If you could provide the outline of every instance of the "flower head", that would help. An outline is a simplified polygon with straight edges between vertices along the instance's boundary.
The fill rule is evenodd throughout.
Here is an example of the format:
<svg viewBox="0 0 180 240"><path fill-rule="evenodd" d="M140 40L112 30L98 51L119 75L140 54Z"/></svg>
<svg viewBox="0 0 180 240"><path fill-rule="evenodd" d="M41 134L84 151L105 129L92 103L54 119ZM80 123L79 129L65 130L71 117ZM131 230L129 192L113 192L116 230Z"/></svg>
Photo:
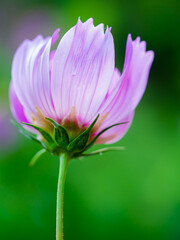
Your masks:
<svg viewBox="0 0 180 240"><path fill-rule="evenodd" d="M21 129L25 134L34 139L41 142L44 147L55 154L59 154L62 149L78 154L83 152L92 143L112 143L121 139L131 125L135 109L139 102L145 90L151 65L155 54L151 51L146 52L146 43L140 41L139 36L134 42L129 34L126 47L125 61L122 73L115 67L115 58L113 38L111 32L111 28L107 27L105 33L103 24L96 26L93 25L93 19L89 19L83 24L79 18L77 24L68 31L62 38L56 50L51 50L52 46L59 37L59 29L57 29L51 37L44 38L40 35L31 41L27 39L20 45L15 54L12 66L12 80L10 86L10 102L11 110L17 122L22 123L27 123Z"/></svg>

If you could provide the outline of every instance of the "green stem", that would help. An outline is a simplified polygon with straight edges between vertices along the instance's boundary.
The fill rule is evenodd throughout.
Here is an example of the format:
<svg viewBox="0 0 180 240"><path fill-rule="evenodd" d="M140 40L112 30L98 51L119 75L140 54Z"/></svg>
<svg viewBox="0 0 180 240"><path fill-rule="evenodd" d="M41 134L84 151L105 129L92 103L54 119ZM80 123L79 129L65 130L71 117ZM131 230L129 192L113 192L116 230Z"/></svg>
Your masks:
<svg viewBox="0 0 180 240"><path fill-rule="evenodd" d="M64 153L60 155L60 166L58 182L57 193L57 200L56 217L56 240L63 240L63 204L64 190L65 180L68 164L70 158L69 157L66 153Z"/></svg>

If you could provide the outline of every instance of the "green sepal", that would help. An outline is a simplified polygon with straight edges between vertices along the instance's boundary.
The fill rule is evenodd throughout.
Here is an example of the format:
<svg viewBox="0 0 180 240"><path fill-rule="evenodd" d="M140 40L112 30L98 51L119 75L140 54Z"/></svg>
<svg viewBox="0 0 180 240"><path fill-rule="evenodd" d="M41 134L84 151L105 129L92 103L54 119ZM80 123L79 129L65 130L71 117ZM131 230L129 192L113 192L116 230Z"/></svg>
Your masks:
<svg viewBox="0 0 180 240"><path fill-rule="evenodd" d="M55 144L54 140L53 139L49 133L48 133L43 129L32 124L24 123L22 121L22 124L26 124L25 125L33 127L35 130L39 131L46 141L51 145Z"/></svg>
<svg viewBox="0 0 180 240"><path fill-rule="evenodd" d="M67 146L67 150L71 152L79 152L83 151L89 139L90 133L93 127L97 121L99 117L99 113L98 115L91 125L81 134L77 137Z"/></svg>
<svg viewBox="0 0 180 240"><path fill-rule="evenodd" d="M37 161L46 151L46 149L41 149L41 150L37 152L31 160L29 164L30 167L34 166L34 165Z"/></svg>
<svg viewBox="0 0 180 240"><path fill-rule="evenodd" d="M74 157L80 157L78 158L91 156L98 155L102 155L104 153L111 151L116 151L123 150L126 148L124 147L109 147L101 149L91 152L92 153L83 153L76 156L75 154Z"/></svg>
<svg viewBox="0 0 180 240"><path fill-rule="evenodd" d="M66 147L69 143L69 137L65 129L61 126L57 127L59 128L55 128L55 139L58 144L63 147Z"/></svg>
<svg viewBox="0 0 180 240"><path fill-rule="evenodd" d="M50 118L46 118L47 120L51 122L54 127L59 127L60 126L57 122Z"/></svg>
<svg viewBox="0 0 180 240"><path fill-rule="evenodd" d="M69 143L69 137L65 128L60 125L55 121L49 118L45 118L52 123L55 129L54 132L55 130L55 139L58 145L62 147L66 147Z"/></svg>
<svg viewBox="0 0 180 240"><path fill-rule="evenodd" d="M98 137L111 128L119 125L129 123L127 122L121 122L123 123L118 123L110 126L104 129L99 133L98 133L92 141L88 144L84 150L85 151L89 149L95 142L98 138Z"/></svg>
<svg viewBox="0 0 180 240"><path fill-rule="evenodd" d="M41 142L37 139L37 135L32 133L27 130L20 124L12 119L11 118L11 122L18 128L19 132L29 139L30 139L36 142L40 143Z"/></svg>
<svg viewBox="0 0 180 240"><path fill-rule="evenodd" d="M90 143L88 145L89 138L91 134L91 131L97 121L99 117L99 115L98 115L88 128L78 136L70 142L69 133L66 129L55 121L49 118L45 118L54 126L54 132L51 134L45 130L39 127L32 124L26 123L21 123L33 128L39 132L42 136L43 138L42 140L38 139L37 135L27 130L20 124L13 120L12 121L13 124L18 127L19 131L24 135L30 139L31 139L41 144L44 149L39 151L33 158L30 164L31 165L33 165L42 154L46 151L50 152L51 154L59 156L62 152L68 152L71 156L73 158L78 158L95 155L114 150L122 150L122 147L118 147L116 148L114 147L101 149L90 153L83 153L86 151L93 145L98 138L102 134L111 128L119 125L128 123L129 122L124 122L115 124L104 129L94 137Z"/></svg>

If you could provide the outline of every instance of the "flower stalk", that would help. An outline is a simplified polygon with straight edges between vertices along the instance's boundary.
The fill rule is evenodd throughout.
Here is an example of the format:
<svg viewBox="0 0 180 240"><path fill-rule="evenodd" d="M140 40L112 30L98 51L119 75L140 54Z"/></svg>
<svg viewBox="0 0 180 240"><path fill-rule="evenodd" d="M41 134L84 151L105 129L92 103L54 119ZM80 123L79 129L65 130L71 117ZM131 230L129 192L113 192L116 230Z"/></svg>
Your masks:
<svg viewBox="0 0 180 240"><path fill-rule="evenodd" d="M60 156L60 165L58 181L57 192L57 199L56 216L56 240L63 240L63 205L64 193L64 189L66 174L68 165L70 158L68 154L66 153L62 153Z"/></svg>

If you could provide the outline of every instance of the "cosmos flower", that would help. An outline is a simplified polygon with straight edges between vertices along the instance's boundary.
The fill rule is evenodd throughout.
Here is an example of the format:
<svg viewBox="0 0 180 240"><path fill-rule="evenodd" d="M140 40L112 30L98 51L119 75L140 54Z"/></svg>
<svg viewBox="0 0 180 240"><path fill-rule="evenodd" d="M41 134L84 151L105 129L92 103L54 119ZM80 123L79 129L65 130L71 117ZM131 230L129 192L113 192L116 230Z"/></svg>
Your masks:
<svg viewBox="0 0 180 240"><path fill-rule="evenodd" d="M96 144L101 143L105 143L109 144L117 141L123 137L132 123L135 109L143 95L147 84L149 73L154 56L153 51L146 51L146 43L138 37L133 41L129 33L127 40L124 66L121 74L115 66L115 54L113 37L111 33L111 28L107 27L105 33L103 24L96 26L93 25L93 19L89 19L83 24L79 18L77 24L68 31L62 38L56 50L52 50L53 45L59 37L59 29L56 30L51 37L44 38L40 35L32 40L26 40L20 45L15 54L12 66L12 79L10 85L10 105L12 113L17 122L22 123L27 123L23 127L30 132L37 135L37 139L42 142L48 141L45 136L46 131L53 139L54 128L59 127L65 131L64 136L68 135L67 145L84 132L91 125L86 142L82 149L92 141Z"/></svg>
<svg viewBox="0 0 180 240"><path fill-rule="evenodd" d="M60 156L60 167L57 191L56 232L56 240L63 240L63 205L64 185L69 159L92 155L108 150L104 149L88 154L84 152L90 148L94 143L112 143L117 141L123 137L132 123L135 109L139 102L145 90L151 65L155 54L151 51L146 52L146 43L140 41L139 36L134 42L129 34L128 36L125 57L125 61L122 73L115 67L115 58L113 38L111 32L111 28L107 27L105 34L103 24L94 27L92 18L83 23L79 18L77 24L66 33L61 40L56 50L52 50L52 46L59 37L59 29L55 31L52 37L43 38L42 36L37 36L33 41L25 40L16 51L13 61L12 68L12 79L10 85L10 104L12 113L17 122L14 122L23 134L33 140L41 144L44 148L37 153L31 162L35 162L43 152L48 151L52 154Z"/></svg>

